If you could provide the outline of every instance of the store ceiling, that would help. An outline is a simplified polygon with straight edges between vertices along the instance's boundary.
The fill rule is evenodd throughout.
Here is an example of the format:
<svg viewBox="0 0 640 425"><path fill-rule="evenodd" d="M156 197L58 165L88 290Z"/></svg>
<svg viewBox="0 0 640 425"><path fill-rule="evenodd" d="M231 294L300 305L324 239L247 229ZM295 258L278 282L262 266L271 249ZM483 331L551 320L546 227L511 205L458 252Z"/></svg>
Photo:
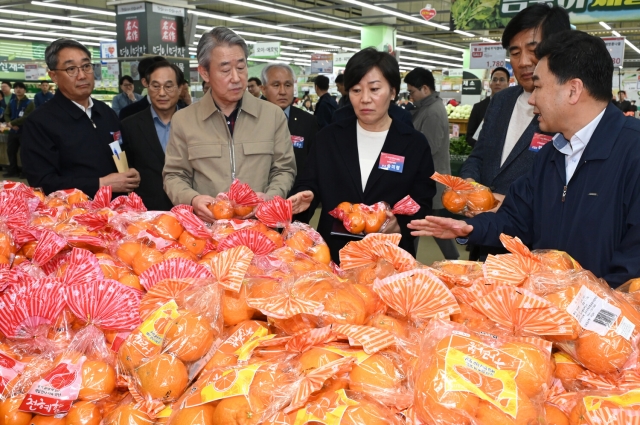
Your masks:
<svg viewBox="0 0 640 425"><path fill-rule="evenodd" d="M390 0L369 1L360 0L190 0L179 5L189 5L198 15L198 35L213 26L227 26L239 32L247 41L269 41L277 37L282 38L282 45L292 47L284 52L290 55L308 55L313 51L329 50L336 51L338 47L354 51L359 49L360 27L367 24L386 24L394 26L398 33L397 45L403 66L411 68L417 65L439 67L450 67L461 63L462 49L468 47L468 43L491 39L499 42L502 30L485 30L460 33L449 30L451 0L428 0L422 1ZM71 35L90 44L98 44L99 39L115 39L115 6L107 6L107 0L90 0L82 1L66 0L47 3L31 0L0 0L0 38L48 41L64 35ZM640 47L640 21L608 24L626 37L636 46ZM626 46L625 68L640 68L640 53ZM577 25L577 28L599 36L611 36L611 32L597 24ZM428 1L438 14L428 23L419 14ZM75 8L59 8L52 5Z"/></svg>

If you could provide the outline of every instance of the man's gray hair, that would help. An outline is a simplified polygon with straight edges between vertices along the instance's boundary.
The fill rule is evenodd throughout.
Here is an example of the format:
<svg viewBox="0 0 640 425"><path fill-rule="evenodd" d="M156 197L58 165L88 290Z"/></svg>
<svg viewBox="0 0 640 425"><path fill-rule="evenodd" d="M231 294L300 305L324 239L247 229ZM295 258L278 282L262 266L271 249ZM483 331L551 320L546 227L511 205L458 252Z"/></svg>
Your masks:
<svg viewBox="0 0 640 425"><path fill-rule="evenodd" d="M263 68L261 74L261 78L263 85L267 85L268 79L268 74L269 70L276 68L286 69L290 74L292 78L292 79L295 83L295 73L292 68L288 64L278 63L270 63Z"/></svg>
<svg viewBox="0 0 640 425"><path fill-rule="evenodd" d="M243 50L245 55L245 59L247 59L249 55L249 50L245 40L230 29L225 27L217 27L202 35L198 44L197 51L197 59L199 65L207 69L209 68L211 57L211 51L216 47L220 45L231 46L240 46Z"/></svg>
<svg viewBox="0 0 640 425"><path fill-rule="evenodd" d="M51 70L57 69L58 65L58 54L62 49L67 48L74 48L78 49L82 51L88 55L89 59L91 59L91 52L82 44L75 40L67 38L61 38L54 41L45 49L45 60L47 67Z"/></svg>

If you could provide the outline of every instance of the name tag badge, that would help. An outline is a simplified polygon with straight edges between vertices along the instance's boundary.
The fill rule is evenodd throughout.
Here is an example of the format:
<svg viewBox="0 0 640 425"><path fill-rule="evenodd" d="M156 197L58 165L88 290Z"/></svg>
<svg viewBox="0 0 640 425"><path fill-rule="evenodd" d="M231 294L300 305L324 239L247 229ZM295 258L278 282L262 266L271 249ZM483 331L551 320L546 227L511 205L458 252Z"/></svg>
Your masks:
<svg viewBox="0 0 640 425"><path fill-rule="evenodd" d="M380 157L379 168L380 169L393 172L402 173L405 159L405 157L401 156L384 153L381 153Z"/></svg>
<svg viewBox="0 0 640 425"><path fill-rule="evenodd" d="M530 151L537 152L554 138L551 136L539 133L534 133L531 144L530 143L529 149Z"/></svg>
<svg viewBox="0 0 640 425"><path fill-rule="evenodd" d="M294 148L300 148L300 149L304 147L304 137L291 135L291 139Z"/></svg>
<svg viewBox="0 0 640 425"><path fill-rule="evenodd" d="M24 110L21 110L18 115L18 117L23 117L24 115Z"/></svg>
<svg viewBox="0 0 640 425"><path fill-rule="evenodd" d="M122 139L120 130L115 132L110 132L111 136L112 134L113 140L114 142L118 142L121 146L123 142Z"/></svg>

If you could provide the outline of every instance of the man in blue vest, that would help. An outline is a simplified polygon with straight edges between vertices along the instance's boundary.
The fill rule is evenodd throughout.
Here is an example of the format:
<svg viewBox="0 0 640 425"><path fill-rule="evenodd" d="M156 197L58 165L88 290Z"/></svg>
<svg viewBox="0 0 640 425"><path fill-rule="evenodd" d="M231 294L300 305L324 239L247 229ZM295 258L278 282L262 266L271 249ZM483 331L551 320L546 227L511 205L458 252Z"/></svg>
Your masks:
<svg viewBox="0 0 640 425"><path fill-rule="evenodd" d="M49 86L50 86L48 81L40 81L40 92L35 95L34 98L35 107L38 108L48 101L54 98L54 94L49 91Z"/></svg>
<svg viewBox="0 0 640 425"><path fill-rule="evenodd" d="M4 110L6 110L8 105L10 101L16 97L16 95L10 91L12 86L11 83L7 81L3 81L0 86L2 93L2 99L0 99L0 122L4 122Z"/></svg>
<svg viewBox="0 0 640 425"><path fill-rule="evenodd" d="M8 172L2 175L6 178L20 176L17 161L17 156L20 145L20 140L22 132L22 128L27 117L35 108L34 102L27 98L25 94L26 88L24 84L20 82L16 82L13 86L15 98L11 99L7 107L4 112L4 119L11 129L8 136L7 151L9 162Z"/></svg>

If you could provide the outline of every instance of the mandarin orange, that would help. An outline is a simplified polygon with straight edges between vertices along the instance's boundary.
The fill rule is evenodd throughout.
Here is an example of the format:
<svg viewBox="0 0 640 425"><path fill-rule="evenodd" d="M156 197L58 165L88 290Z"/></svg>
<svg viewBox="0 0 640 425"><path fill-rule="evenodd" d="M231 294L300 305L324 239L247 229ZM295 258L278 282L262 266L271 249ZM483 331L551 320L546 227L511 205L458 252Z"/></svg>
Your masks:
<svg viewBox="0 0 640 425"><path fill-rule="evenodd" d="M114 390L116 386L116 372L114 368L107 363L100 361L96 361L86 360L82 366L82 381L80 390L77 397L81 400L92 401L108 397Z"/></svg>
<svg viewBox="0 0 640 425"><path fill-rule="evenodd" d="M134 273L139 276L150 267L163 261L164 257L163 253L158 250L154 248L147 247L143 245L140 250L133 259L132 266Z"/></svg>
<svg viewBox="0 0 640 425"><path fill-rule="evenodd" d="M141 388L154 399L158 399L164 402L169 402L178 398L185 390L189 380L187 370L184 364L177 358L168 354L161 354L154 357L147 362L138 367L135 372L139 380Z"/></svg>
<svg viewBox="0 0 640 425"><path fill-rule="evenodd" d="M178 240L180 244L181 244L189 251L197 256L201 255L204 250L207 241L203 239L199 239L195 237L190 233L185 230L180 236Z"/></svg>
<svg viewBox="0 0 640 425"><path fill-rule="evenodd" d="M66 420L66 425L100 425L102 420L100 409L95 403L88 401L78 401L72 405L72 406L65 418Z"/></svg>
<svg viewBox="0 0 640 425"><path fill-rule="evenodd" d="M166 214L162 214L153 220L153 224L160 235L164 238L177 240L185 229L183 227L177 219L170 215Z"/></svg>
<svg viewBox="0 0 640 425"><path fill-rule="evenodd" d="M199 359L207 353L213 344L216 334L208 322L205 317L197 315L191 312L183 312L180 316L173 320L166 332L164 342L165 351L176 356L184 362L191 362Z"/></svg>

